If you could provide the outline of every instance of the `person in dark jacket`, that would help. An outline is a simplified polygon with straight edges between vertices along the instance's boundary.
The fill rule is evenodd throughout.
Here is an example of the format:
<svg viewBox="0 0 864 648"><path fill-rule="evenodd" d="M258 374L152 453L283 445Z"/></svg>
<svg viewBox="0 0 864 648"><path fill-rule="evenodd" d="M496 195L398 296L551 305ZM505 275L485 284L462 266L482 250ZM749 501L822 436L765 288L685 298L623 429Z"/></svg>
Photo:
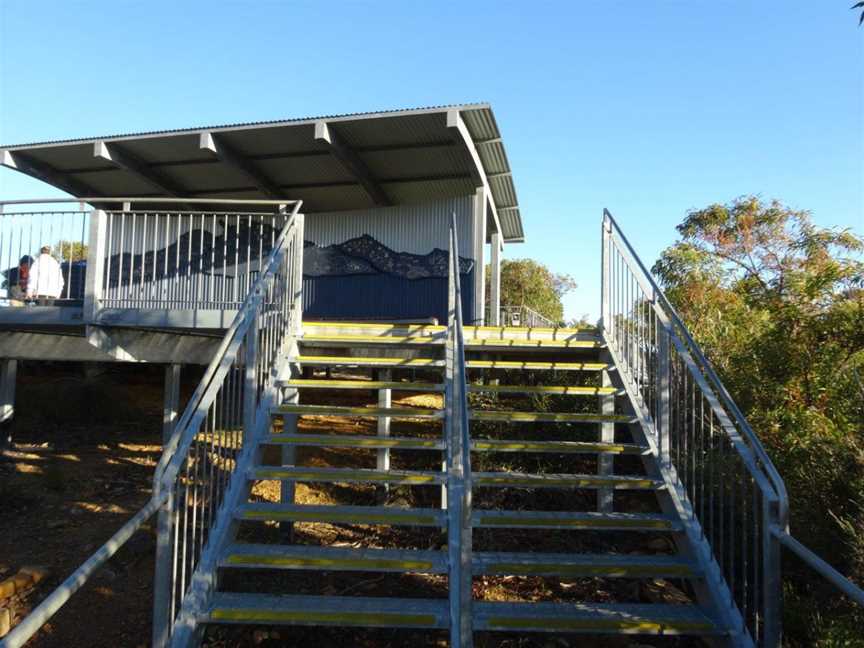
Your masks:
<svg viewBox="0 0 864 648"><path fill-rule="evenodd" d="M10 305L14 306L23 306L26 299L27 290L29 279L30 269L34 260L29 255L25 255L19 260L19 264L17 270L17 281L9 290Z"/></svg>

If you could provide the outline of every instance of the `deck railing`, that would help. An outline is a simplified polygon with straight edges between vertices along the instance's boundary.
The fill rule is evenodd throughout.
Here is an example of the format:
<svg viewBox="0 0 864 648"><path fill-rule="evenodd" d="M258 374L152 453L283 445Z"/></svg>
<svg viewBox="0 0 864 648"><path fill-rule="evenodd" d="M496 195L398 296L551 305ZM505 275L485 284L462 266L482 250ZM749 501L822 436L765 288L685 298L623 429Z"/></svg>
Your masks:
<svg viewBox="0 0 864 648"><path fill-rule="evenodd" d="M602 230L602 330L618 370L645 427L651 431L650 440L658 453L662 472L693 544L701 552L712 593L726 593L712 604L745 645L750 642L759 646L779 646L781 635L781 581L780 548L782 542L859 603L864 603L864 592L802 547L788 535L788 496L782 479L758 439L705 356L608 211L604 211Z"/></svg>
<svg viewBox="0 0 864 648"><path fill-rule="evenodd" d="M271 252L177 424L156 467L152 497L143 508L23 620L0 644L0 648L18 648L37 632L148 519L158 512L153 634L153 645L164 646L175 632L194 633L196 604L202 601L211 583L217 540L229 532L231 504L243 496L246 486L245 469L252 459L253 439L267 428L270 407L276 402L278 362L300 331L302 299L303 216L298 213L299 201L275 240Z"/></svg>
<svg viewBox="0 0 864 648"><path fill-rule="evenodd" d="M297 201L253 200L183 199L183 210L177 208L180 199L138 198L81 198L76 200L56 199L0 202L0 270L5 275L0 298L8 305L25 305L19 297L20 266L28 266L46 244L61 265L63 291L53 306L84 306L84 320L94 323L104 309L147 310L209 310L232 311L239 308L259 275L291 210L296 210ZM42 206L74 202L79 204L79 210L33 211L32 205Z"/></svg>
<svg viewBox="0 0 864 648"><path fill-rule="evenodd" d="M61 211L45 210L35 210L29 205L0 204L0 271L3 277L0 287L0 299L5 300L6 305L23 306L25 302L27 276L42 247L50 247L51 255L59 262L62 281L62 288L56 298L58 304L73 303L81 304L84 291L84 270L86 266L90 211L81 209Z"/></svg>
<svg viewBox="0 0 864 648"><path fill-rule="evenodd" d="M507 327L530 327L551 328L556 326L556 323L540 314L534 310L524 305L519 306L503 305L499 311L499 320L500 326ZM486 322L492 321L487 307Z"/></svg>

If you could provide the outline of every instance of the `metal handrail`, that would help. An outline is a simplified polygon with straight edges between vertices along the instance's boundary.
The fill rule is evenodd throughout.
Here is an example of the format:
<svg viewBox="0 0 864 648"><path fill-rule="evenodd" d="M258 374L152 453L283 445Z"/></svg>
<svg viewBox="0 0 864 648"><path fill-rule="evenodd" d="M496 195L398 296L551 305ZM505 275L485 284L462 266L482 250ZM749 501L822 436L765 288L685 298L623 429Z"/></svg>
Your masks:
<svg viewBox="0 0 864 648"><path fill-rule="evenodd" d="M604 208L603 216L605 222L609 223L642 273L644 278L652 288L655 299L660 301L675 326L679 331L695 360L734 417L736 423L744 434L748 443L757 456L778 497L779 517L785 527L788 522L788 493L784 482L758 437L752 429L743 414L733 400L709 361L693 338L674 307L668 300L650 273L646 268L610 212Z"/></svg>
<svg viewBox="0 0 864 648"><path fill-rule="evenodd" d="M856 585L832 566L796 539L785 529L776 526L771 529L771 533L777 537L780 542L806 564L855 602L864 607L864 589Z"/></svg>
<svg viewBox="0 0 864 648"><path fill-rule="evenodd" d="M267 285L271 282L280 265L290 233L296 225L296 216L303 201L292 201L295 207L270 255L265 270L261 274L232 322L206 371L178 422L170 439L166 444L155 471L153 492L147 503L106 542L20 622L0 643L0 648L20 648L49 620L54 616L71 597L87 583L94 573L108 561L169 499L170 493L164 486L175 478L190 447L197 429L195 416L209 397L215 396L216 376L226 356L237 350L251 324L250 312L254 313L255 309L264 297Z"/></svg>
<svg viewBox="0 0 864 648"><path fill-rule="evenodd" d="M178 204L182 203L195 204L221 204L244 205L277 206L293 206L297 208L302 204L302 200L243 199L195 198L138 197L137 197L102 197L57 198L33 199L0 200L0 207L7 205L34 204L63 204L76 203L80 204L105 203L132 203L139 202L155 204Z"/></svg>
<svg viewBox="0 0 864 648"><path fill-rule="evenodd" d="M642 421L653 428L654 440L664 475L674 494L684 502L679 514L685 517L685 527L694 526L693 540L707 549L706 574L734 605L729 609L720 601L717 613L735 612L727 620L733 628L744 627L758 645L779 646L781 631L779 608L781 595L779 550L782 544L854 601L864 606L864 591L794 538L788 531L788 496L785 483L759 440L676 311L652 277L608 210L603 211L603 273L601 326L610 342L610 350L624 378L628 394L642 408ZM724 459L737 456L744 468L740 483L729 485L730 526L735 516L735 493L744 497L738 517L751 527L739 531L739 540L755 542L754 563L749 564L741 546L743 565L734 564L734 544L726 566L723 530L724 505L721 481L718 547L707 545L705 522L713 542L715 535L713 476L730 470ZM709 463L716 458L709 442L710 460L703 445L706 419L710 425L710 439L714 438L713 420L717 421L731 455L721 449L718 466ZM709 467L709 503L706 508L704 473L696 471L699 462ZM761 563L761 575L748 582L748 568L756 569ZM675 380L678 401L671 400L673 375ZM748 506L745 494L748 487L754 499ZM761 506L757 506L757 491L764 498ZM700 520L696 515L698 509L708 518ZM674 436L677 447L673 450L669 445ZM743 581L736 589L736 573ZM672 373L671 361L680 369ZM699 456L695 443L702 449L703 456ZM674 454L684 463L676 465ZM762 605L753 616L753 606Z"/></svg>
<svg viewBox="0 0 864 648"><path fill-rule="evenodd" d="M454 213L450 227L450 244L448 267L448 327L445 347L446 367L445 385L447 477L448 548L450 587L450 645L456 648L469 648L473 645L472 622L471 518L472 514L470 444L465 353L461 288L459 272L458 238Z"/></svg>

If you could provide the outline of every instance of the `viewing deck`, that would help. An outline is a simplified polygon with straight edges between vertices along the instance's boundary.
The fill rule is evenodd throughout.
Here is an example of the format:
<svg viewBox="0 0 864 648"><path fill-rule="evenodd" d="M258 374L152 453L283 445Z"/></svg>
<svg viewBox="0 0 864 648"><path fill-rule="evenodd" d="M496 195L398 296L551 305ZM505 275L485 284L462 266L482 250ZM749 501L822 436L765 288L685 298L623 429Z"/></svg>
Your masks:
<svg viewBox="0 0 864 648"><path fill-rule="evenodd" d="M49 360L174 362L180 359L197 364L207 364L269 257L281 229L299 210L302 201L187 199L147 198L83 198L76 200L5 201L0 204L0 357ZM62 279L60 293L41 298L36 294L27 299L26 282L36 280L31 276L22 281L46 245L57 262Z"/></svg>

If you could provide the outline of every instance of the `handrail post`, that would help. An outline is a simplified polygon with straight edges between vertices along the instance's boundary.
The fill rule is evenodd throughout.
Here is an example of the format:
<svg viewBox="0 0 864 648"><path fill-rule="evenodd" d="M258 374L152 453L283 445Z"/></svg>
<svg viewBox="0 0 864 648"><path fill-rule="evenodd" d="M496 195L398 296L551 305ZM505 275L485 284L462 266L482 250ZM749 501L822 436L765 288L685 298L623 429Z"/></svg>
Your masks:
<svg viewBox="0 0 864 648"><path fill-rule="evenodd" d="M168 645L172 620L171 615L173 592L174 585L172 577L172 560L173 554L171 542L175 502L173 488L171 490L166 500L158 511L156 535L156 552L155 559L153 605L152 640L152 648L163 648Z"/></svg>
<svg viewBox="0 0 864 648"><path fill-rule="evenodd" d="M291 268L292 276L292 306L294 318L294 327L291 333L296 336L300 335L302 331L303 293L303 268L304 244L304 232L305 226L303 214L298 213L294 215L295 226L294 251Z"/></svg>
<svg viewBox="0 0 864 648"><path fill-rule="evenodd" d="M251 320L245 335L244 347L245 371L243 397L243 443L245 448L251 441L250 436L254 429L257 406L258 388L257 374L258 370L258 313L250 313Z"/></svg>
<svg viewBox="0 0 864 648"><path fill-rule="evenodd" d="M102 295L104 278L104 256L106 248L106 229L107 217L105 211L97 209L90 212L90 221L88 245L88 253L83 312L84 323L94 324Z"/></svg>
<svg viewBox="0 0 864 648"><path fill-rule="evenodd" d="M782 632L782 582L781 547L778 539L770 530L779 523L780 512L779 501L774 497L763 497L762 506L762 544L763 560L762 569L763 587L762 596L763 628L763 640L760 645L766 648L774 648L781 646Z"/></svg>
<svg viewBox="0 0 864 648"><path fill-rule="evenodd" d="M612 232L610 223L608 219L605 208L601 228L602 232L601 239L601 313L600 328L607 333L611 323L610 300L609 290L610 292L610 245Z"/></svg>

